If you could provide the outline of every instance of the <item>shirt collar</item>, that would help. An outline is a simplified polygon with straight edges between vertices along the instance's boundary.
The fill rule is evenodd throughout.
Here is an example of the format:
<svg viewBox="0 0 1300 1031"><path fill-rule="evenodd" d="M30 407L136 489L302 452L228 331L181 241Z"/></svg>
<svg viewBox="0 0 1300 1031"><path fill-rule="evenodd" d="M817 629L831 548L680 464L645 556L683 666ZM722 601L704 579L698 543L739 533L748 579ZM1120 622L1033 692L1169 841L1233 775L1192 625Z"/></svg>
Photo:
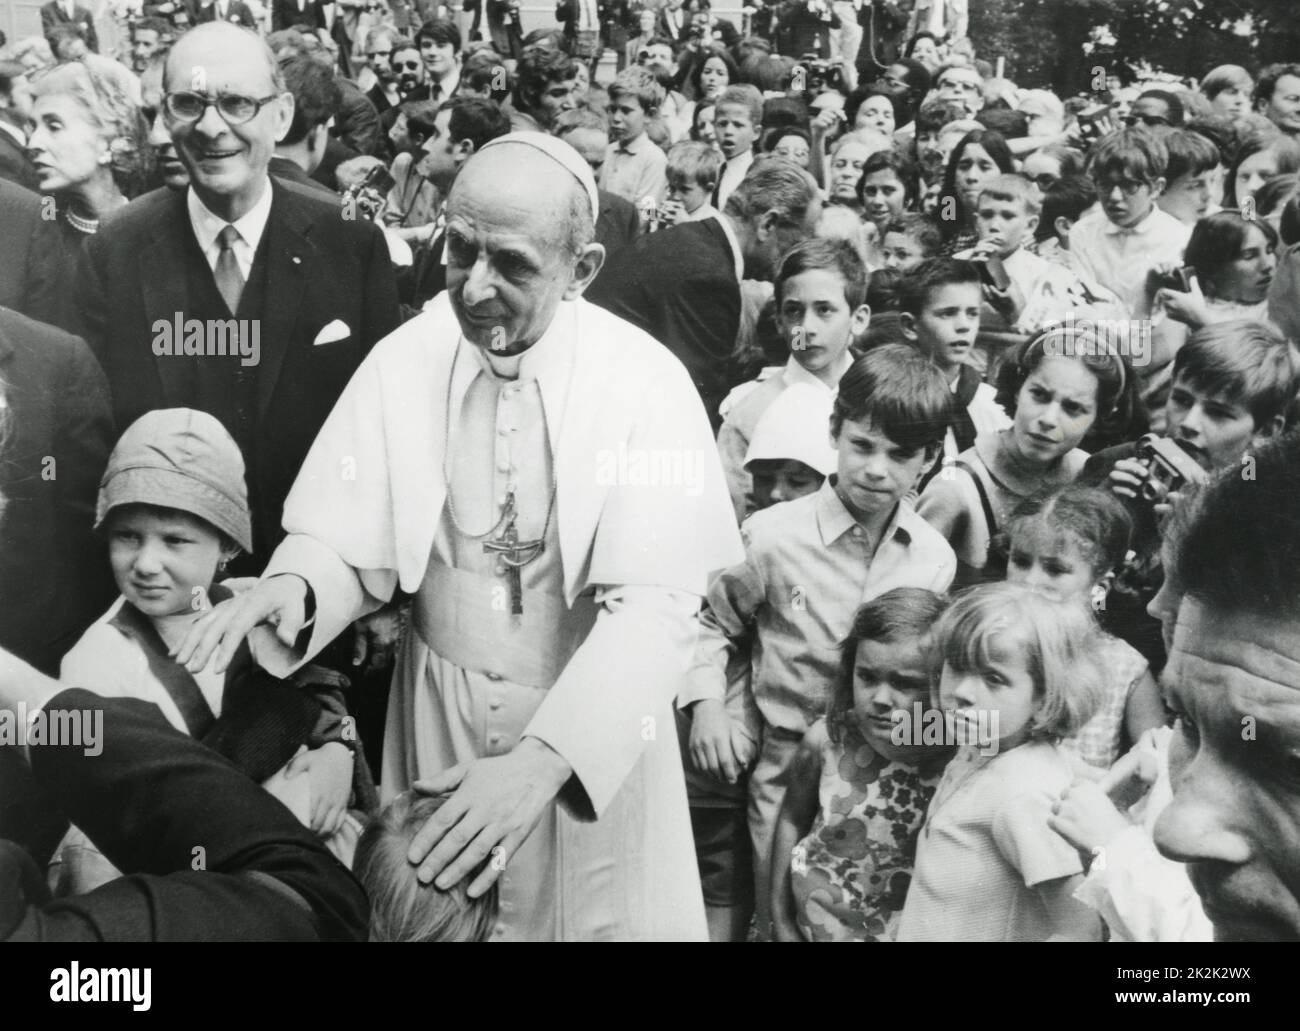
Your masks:
<svg viewBox="0 0 1300 1031"><path fill-rule="evenodd" d="M635 155L640 153L644 149L643 143L649 142L648 133L643 132L631 140L622 140L616 145L616 149L619 153L623 153Z"/></svg>
<svg viewBox="0 0 1300 1031"><path fill-rule="evenodd" d="M1143 220L1133 227L1122 227L1116 224L1108 218L1105 219L1104 231L1106 235L1114 236L1131 235L1144 235L1152 231L1155 227L1155 222L1157 215L1161 210L1154 206Z"/></svg>
<svg viewBox="0 0 1300 1031"><path fill-rule="evenodd" d="M216 245L218 235L227 224L233 225L252 253L256 251L269 219L272 202L272 186L268 175L261 197L245 215L231 223L222 219L209 210L197 196L192 186L187 190L187 207L191 225L201 249L206 254Z"/></svg>
<svg viewBox="0 0 1300 1031"><path fill-rule="evenodd" d="M727 172L739 172L743 179L743 174L754 161L754 155L752 147L741 154L740 154L728 160L725 164Z"/></svg>
<svg viewBox="0 0 1300 1031"><path fill-rule="evenodd" d="M829 546L859 524L843 503L834 489L835 474L826 478L817 495L817 519L824 546ZM920 518L901 500L896 506L875 548L885 541L897 538L904 546L910 545L913 535L914 521Z"/></svg>
<svg viewBox="0 0 1300 1031"><path fill-rule="evenodd" d="M27 145L26 137L22 129L0 118L0 131L4 131L14 139L20 146L25 148Z"/></svg>
<svg viewBox="0 0 1300 1031"><path fill-rule="evenodd" d="M788 359L784 371L784 376L787 386L796 383L807 383L834 392L834 388L830 388L820 379L809 372L791 355ZM838 362L835 371L835 380L840 379L852 364L853 360L852 355L847 349Z"/></svg>

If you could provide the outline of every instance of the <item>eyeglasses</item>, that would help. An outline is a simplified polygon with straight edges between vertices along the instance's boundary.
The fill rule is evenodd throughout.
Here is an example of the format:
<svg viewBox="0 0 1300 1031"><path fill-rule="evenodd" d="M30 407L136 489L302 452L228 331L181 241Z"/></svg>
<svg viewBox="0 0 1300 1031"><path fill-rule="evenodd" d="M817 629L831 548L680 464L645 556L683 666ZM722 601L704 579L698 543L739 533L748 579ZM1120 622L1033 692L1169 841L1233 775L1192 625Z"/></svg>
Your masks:
<svg viewBox="0 0 1300 1031"><path fill-rule="evenodd" d="M418 61L400 61L391 63L394 70L407 70L414 71L422 68L422 62Z"/></svg>
<svg viewBox="0 0 1300 1031"><path fill-rule="evenodd" d="M638 53L637 58L638 63L644 63L648 61L651 56L650 52L646 50L643 50Z"/></svg>
<svg viewBox="0 0 1300 1031"><path fill-rule="evenodd" d="M1103 197L1109 196L1117 186L1125 197L1131 197L1144 187L1149 185L1146 181L1131 179L1119 179L1115 180L1103 181L1098 180L1094 181L1099 193Z"/></svg>
<svg viewBox="0 0 1300 1031"><path fill-rule="evenodd" d="M1166 126L1171 124L1168 118L1162 116L1147 114L1142 115L1130 114L1123 118L1124 124L1128 127L1133 127L1139 123L1149 127Z"/></svg>
<svg viewBox="0 0 1300 1031"><path fill-rule="evenodd" d="M1041 191L1045 192L1058 181L1058 177L1049 173L1045 173L1029 177L1031 181L1035 183Z"/></svg>
<svg viewBox="0 0 1300 1031"><path fill-rule="evenodd" d="M193 123L201 119L209 106L215 107L223 119L230 125L237 125L251 121L265 105L276 99L278 94L260 99L237 94L220 94L215 97L205 94L187 91L167 93L164 99L164 108L170 118L180 122Z"/></svg>

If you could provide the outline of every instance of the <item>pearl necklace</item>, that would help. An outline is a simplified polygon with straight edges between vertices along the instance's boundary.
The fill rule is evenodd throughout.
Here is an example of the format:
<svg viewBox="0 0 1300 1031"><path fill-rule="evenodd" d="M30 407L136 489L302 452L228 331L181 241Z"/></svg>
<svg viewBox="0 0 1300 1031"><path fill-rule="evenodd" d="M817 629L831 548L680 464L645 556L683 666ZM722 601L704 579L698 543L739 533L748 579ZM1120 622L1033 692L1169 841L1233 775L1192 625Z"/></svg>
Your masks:
<svg viewBox="0 0 1300 1031"><path fill-rule="evenodd" d="M75 214L70 205L64 209L64 216L67 222L75 229L87 235L93 235L97 233L101 221L97 218L86 219Z"/></svg>

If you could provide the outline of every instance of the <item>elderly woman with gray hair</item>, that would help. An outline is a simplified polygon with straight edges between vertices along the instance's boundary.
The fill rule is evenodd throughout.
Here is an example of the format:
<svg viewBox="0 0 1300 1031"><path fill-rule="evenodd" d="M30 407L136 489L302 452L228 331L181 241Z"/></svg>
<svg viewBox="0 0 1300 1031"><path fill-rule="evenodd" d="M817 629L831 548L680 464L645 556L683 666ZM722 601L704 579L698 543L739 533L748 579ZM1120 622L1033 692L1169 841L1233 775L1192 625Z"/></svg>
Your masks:
<svg viewBox="0 0 1300 1031"><path fill-rule="evenodd" d="M153 153L147 142L148 127L141 113L138 89L108 67L116 63L91 58L57 65L33 80L33 116L36 126L28 142L47 207L45 245L39 249L29 313L45 322L70 329L74 310L71 301L77 261L83 240L97 231L101 220L147 188Z"/></svg>

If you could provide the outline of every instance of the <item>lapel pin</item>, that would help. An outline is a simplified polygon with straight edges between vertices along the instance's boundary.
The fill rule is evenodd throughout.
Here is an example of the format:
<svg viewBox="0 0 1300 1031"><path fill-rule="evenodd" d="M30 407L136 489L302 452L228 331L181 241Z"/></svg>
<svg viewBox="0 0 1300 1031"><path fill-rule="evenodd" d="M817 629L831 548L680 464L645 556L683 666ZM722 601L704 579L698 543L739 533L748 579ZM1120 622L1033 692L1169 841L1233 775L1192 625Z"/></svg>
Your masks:
<svg viewBox="0 0 1300 1031"><path fill-rule="evenodd" d="M292 262L296 265L301 263L301 257L294 255L296 256L292 256Z"/></svg>

